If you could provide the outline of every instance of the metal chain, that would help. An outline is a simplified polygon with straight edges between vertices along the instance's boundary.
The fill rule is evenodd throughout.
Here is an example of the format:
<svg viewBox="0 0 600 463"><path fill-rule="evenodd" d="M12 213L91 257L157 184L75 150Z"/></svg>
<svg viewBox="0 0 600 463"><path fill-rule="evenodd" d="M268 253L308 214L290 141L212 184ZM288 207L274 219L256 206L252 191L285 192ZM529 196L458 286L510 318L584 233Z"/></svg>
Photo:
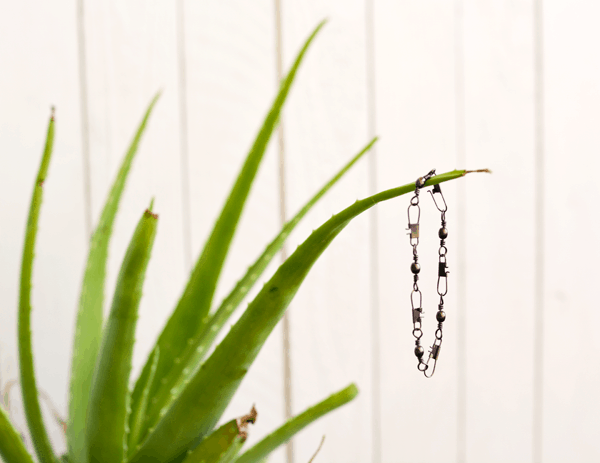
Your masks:
<svg viewBox="0 0 600 463"><path fill-rule="evenodd" d="M411 199L407 212L410 238L410 243L413 248L413 262L410 269L413 274L413 289L410 296L411 300L413 327L413 335L415 339L415 347L414 352L419 362L417 366L418 370L423 372L426 377L430 378L434 374L442 343L443 335L443 323L446 317L443 298L447 293L447 276L448 272L447 265L447 248L444 242L448 235L445 216L447 206L439 184L433 186L432 198L436 207L441 212L441 227L438 232L440 243L438 263L438 274L437 291L440 298L436 318L438 325L435 334L435 339L430 349L428 361L423 361L424 350L420 342L423 335L422 326L422 320L424 312L422 308L422 294L418 286L419 275L421 268L418 262L419 224L420 217L419 194L420 190L431 177L435 176L435 168L415 182L415 194ZM442 207L437 203L434 193L439 194L443 203ZM428 376L429 362L432 358L434 362L431 372ZM416 221L411 220L411 208L416 214Z"/></svg>

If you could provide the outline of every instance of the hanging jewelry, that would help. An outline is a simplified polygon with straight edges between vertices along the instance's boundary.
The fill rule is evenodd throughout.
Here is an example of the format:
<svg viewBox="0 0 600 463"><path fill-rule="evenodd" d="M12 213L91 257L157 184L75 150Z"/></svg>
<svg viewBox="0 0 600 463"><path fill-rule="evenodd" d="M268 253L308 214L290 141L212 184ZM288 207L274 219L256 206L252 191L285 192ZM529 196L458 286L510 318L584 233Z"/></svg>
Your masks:
<svg viewBox="0 0 600 463"><path fill-rule="evenodd" d="M413 275L413 289L411 293L411 301L413 325L413 335L415 339L415 347L414 352L419 362L417 366L418 370L423 372L426 377L430 378L434 374L442 343L443 333L443 323L446 317L443 298L447 293L447 252L445 241L448 235L445 216L447 206L439 184L433 185L433 191L429 191L436 207L441 214L441 227L438 232L440 243L438 254L438 274L437 291L440 298L436 318L438 325L435 334L435 339L430 349L428 361L423 361L424 350L419 341L423 335L422 326L423 311L422 306L422 294L418 286L419 274L421 269L418 259L417 247L419 243L419 224L420 216L419 195L420 189L424 187L426 182L435 175L435 168L415 182L415 193L410 202L408 209L408 227L410 238L410 243L413 248L413 262L410 267ZM428 375L429 362L433 358L433 367ZM434 194L440 194L441 203L439 205ZM411 220L411 208L414 216L416 212L416 221Z"/></svg>

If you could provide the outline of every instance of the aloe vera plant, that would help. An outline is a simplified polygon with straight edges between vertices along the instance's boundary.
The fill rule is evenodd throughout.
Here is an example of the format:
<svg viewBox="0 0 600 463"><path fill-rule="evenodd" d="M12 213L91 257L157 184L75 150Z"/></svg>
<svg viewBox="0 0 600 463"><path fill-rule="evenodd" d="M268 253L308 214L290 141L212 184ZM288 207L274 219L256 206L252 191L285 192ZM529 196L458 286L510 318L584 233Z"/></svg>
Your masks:
<svg viewBox="0 0 600 463"><path fill-rule="evenodd" d="M118 171L91 241L79 302L71 368L69 414L66 428L68 452L59 458L70 463L165 463L169 462L242 463L263 462L271 452L313 421L352 400L359 392L353 383L291 419L250 449L244 450L249 424L258 419L254 406L248 414L216 427L225 409L269 335L278 322L317 258L351 220L378 203L413 191L414 183L384 191L355 203L332 217L313 232L279 268L264 286L211 355L207 355L218 334L284 243L288 235L311 208L377 141L373 139L341 169L283 228L220 304L213 304L213 297L222 267L251 186L298 69L309 46L324 23L320 23L306 41L279 90L177 305L159 337L132 389L130 385L131 364L137 316L145 276L159 219L150 206L142 215L134 232L122 263L108 319L104 321L102 313L108 248L113 224L124 187L147 122L158 99L158 94L151 102ZM37 225L45 179L51 157L55 122L51 116L40 169L34 187L23 254L19 306L18 340L22 392L26 417L38 460L43 463L57 462L42 419L34 370L30 326L31 278ZM35 461L0 406L0 454L6 463L27 463ZM467 171L457 170L433 177L426 184L431 185L462 177Z"/></svg>

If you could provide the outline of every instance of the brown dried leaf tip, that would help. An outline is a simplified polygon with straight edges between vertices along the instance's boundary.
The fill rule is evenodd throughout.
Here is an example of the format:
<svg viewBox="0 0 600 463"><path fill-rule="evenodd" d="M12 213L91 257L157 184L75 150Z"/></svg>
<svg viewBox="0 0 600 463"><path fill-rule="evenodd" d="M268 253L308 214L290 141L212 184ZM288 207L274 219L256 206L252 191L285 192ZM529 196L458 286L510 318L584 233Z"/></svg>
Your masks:
<svg viewBox="0 0 600 463"><path fill-rule="evenodd" d="M469 173L490 173L491 175L492 171L491 170L486 168L487 169L470 170L466 170L463 176Z"/></svg>
<svg viewBox="0 0 600 463"><path fill-rule="evenodd" d="M254 424L256 420L257 416L257 412L254 405L253 406L249 414L245 415L241 417L236 420L237 425L239 434L237 434L245 440L248 436L247 431L248 423Z"/></svg>
<svg viewBox="0 0 600 463"><path fill-rule="evenodd" d="M148 217L154 217L152 218L156 219L158 218L158 214L155 214L153 213L148 209L145 210L145 215Z"/></svg>

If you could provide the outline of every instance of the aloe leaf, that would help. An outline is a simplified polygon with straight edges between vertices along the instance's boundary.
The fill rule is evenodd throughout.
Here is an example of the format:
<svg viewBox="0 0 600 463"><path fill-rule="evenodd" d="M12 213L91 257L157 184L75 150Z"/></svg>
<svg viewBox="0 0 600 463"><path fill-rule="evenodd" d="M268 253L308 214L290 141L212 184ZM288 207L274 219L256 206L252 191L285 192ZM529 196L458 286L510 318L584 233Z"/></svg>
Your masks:
<svg viewBox="0 0 600 463"><path fill-rule="evenodd" d="M56 460L43 422L35 376L31 334L31 282L35 244L39 217L43 194L43 186L47 173L52 153L54 134L54 108L49 121L45 146L41 163L34 186L27 224L22 260L19 301L18 326L18 340L20 375L24 408L27 421L36 452L41 463L52 463Z"/></svg>
<svg viewBox="0 0 600 463"><path fill-rule="evenodd" d="M102 335L104 290L108 249L114 221L119 204L132 163L138 149L139 143L151 113L160 95L158 92L149 105L125 156L109 193L98 224L92 236L80 297L72 353L69 411L67 430L68 456L71 463L87 463L87 451L84 432L92 379Z"/></svg>
<svg viewBox="0 0 600 463"><path fill-rule="evenodd" d="M0 406L0 455L5 463L35 463L32 457L28 452L19 434L12 425L2 406Z"/></svg>
<svg viewBox="0 0 600 463"><path fill-rule="evenodd" d="M129 436L129 453L132 453L139 439L142 428L143 421L145 420L146 412L149 396L149 390L155 374L158 360L160 354L160 350L159 346L156 346L152 355L152 362L150 372L147 383L144 386L139 406L137 408L132 414L131 421L131 432Z"/></svg>
<svg viewBox="0 0 600 463"><path fill-rule="evenodd" d="M235 463L258 463L308 425L317 420L317 419L354 399L358 393L356 385L352 384L344 389L333 394L319 403L309 408L300 414L290 419L281 427L269 435L242 454L239 458L235 460Z"/></svg>
<svg viewBox="0 0 600 463"><path fill-rule="evenodd" d="M239 451L247 438L247 432L246 430L248 423L254 423L256 418L256 411L253 406L251 413L240 418L232 420L222 426L208 436L193 450L188 451L187 456L182 463L229 463L232 459Z"/></svg>
<svg viewBox="0 0 600 463"><path fill-rule="evenodd" d="M176 358L180 358L189 340L199 333L206 322L214 293L224 261L253 181L269 141L278 121L280 113L302 60L310 44L325 22L321 22L306 41L290 71L281 84L279 92L259 132L208 240L201 255L198 260L184 291L174 311L158 339L157 343L160 347L161 353L150 395L154 396L159 386L157 379L166 377ZM149 358L136 384L132 398L132 408L137 409L141 394L141 387L146 381L146 377L149 373L150 363Z"/></svg>
<svg viewBox="0 0 600 463"><path fill-rule="evenodd" d="M335 215L311 234L279 268L250 304L244 313L208 359L189 381L169 409L161 410L161 420L149 431L148 435L130 461L136 463L151 459L162 462L167 462L188 448L193 441L211 431L230 401L267 338L282 316L313 264L332 241L351 220L380 202L414 191L415 182L403 186L384 191L359 201ZM468 173L462 169L432 177L425 183L426 187L463 176Z"/></svg>
<svg viewBox="0 0 600 463"><path fill-rule="evenodd" d="M366 153L370 150L377 140L375 138L356 155L315 195L310 199L292 219L285 224L281 231L267 247L262 254L248 270L245 275L223 301L210 320L198 334L189 340L182 354L172 366L167 376L163 378L153 399L153 403L148 412L149 416L147 427L159 420L158 412L174 400L183 383L191 377L207 353L220 331L244 298L252 288L260 276L280 249L289 235L300 221L325 193Z"/></svg>
<svg viewBox="0 0 600 463"><path fill-rule="evenodd" d="M81 429L86 431L90 462L122 462L127 453L124 447L126 429L128 386L132 363L133 348L138 307L141 299L144 279L156 232L157 216L147 209L139 221L129 245L120 270L110 313L104 332L93 379L86 427Z"/></svg>

